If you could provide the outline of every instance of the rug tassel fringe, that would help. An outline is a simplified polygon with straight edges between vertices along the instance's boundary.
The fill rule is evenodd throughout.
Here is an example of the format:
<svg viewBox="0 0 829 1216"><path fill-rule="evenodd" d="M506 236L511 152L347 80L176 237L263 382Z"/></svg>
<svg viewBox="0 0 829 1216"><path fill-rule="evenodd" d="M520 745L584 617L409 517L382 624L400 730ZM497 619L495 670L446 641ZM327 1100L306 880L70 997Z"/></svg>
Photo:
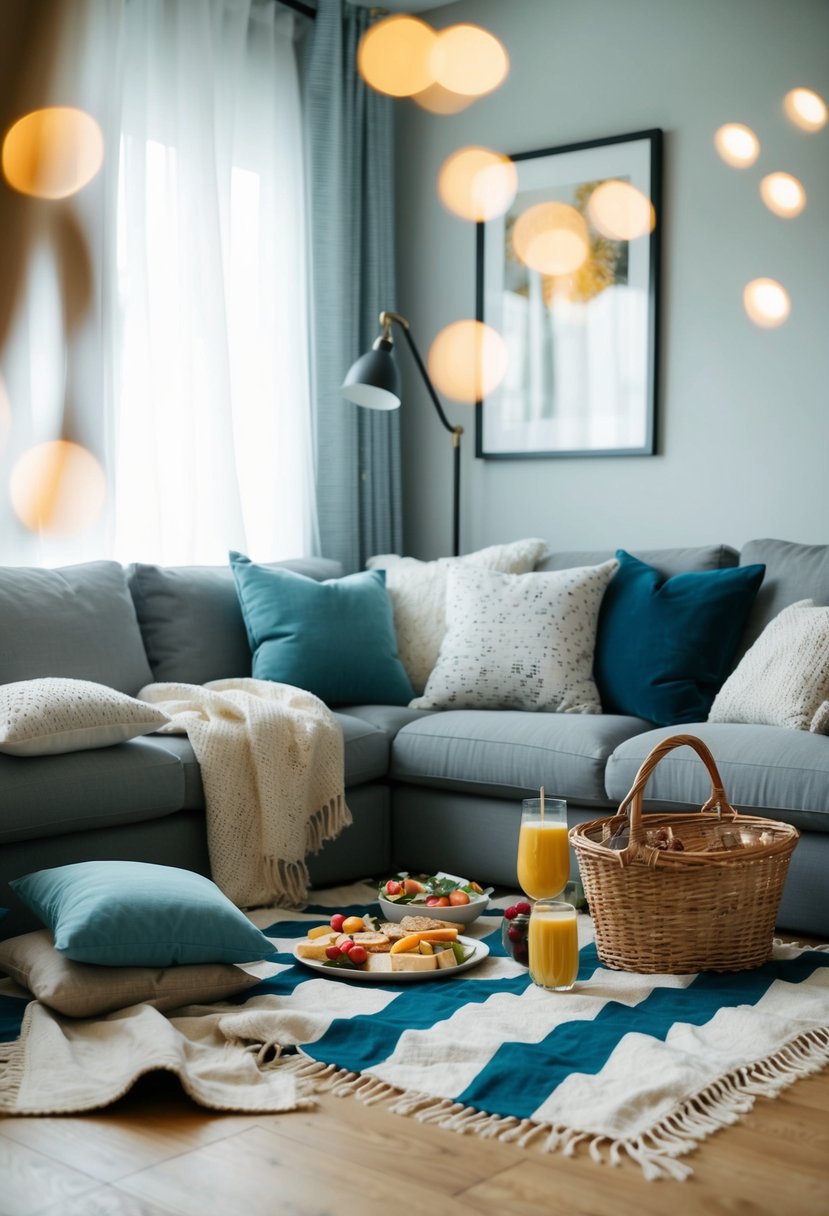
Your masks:
<svg viewBox="0 0 829 1216"><path fill-rule="evenodd" d="M447 1098L436 1098L414 1091L403 1092L377 1078L321 1064L301 1055L275 1062L314 1079L315 1089L373 1104L389 1100L391 1112L462 1134L473 1134L485 1139L498 1139L524 1148L539 1140L541 1151L573 1157L585 1145L593 1162L618 1167L625 1156L638 1164L646 1181L668 1178L684 1182L694 1171L681 1158L693 1151L710 1135L734 1123L752 1108L757 1096L773 1098L800 1077L817 1072L829 1062L829 1028L808 1031L768 1059L739 1068L715 1081L639 1136L627 1140L592 1134L562 1125L488 1114Z"/></svg>
<svg viewBox="0 0 829 1216"><path fill-rule="evenodd" d="M23 1082L25 1069L25 1055L23 1031L27 1028L26 1023L29 1016L29 1008L27 1007L24 1014L24 1019L20 1037L12 1042L0 1044L0 1094L9 1097L16 1096Z"/></svg>

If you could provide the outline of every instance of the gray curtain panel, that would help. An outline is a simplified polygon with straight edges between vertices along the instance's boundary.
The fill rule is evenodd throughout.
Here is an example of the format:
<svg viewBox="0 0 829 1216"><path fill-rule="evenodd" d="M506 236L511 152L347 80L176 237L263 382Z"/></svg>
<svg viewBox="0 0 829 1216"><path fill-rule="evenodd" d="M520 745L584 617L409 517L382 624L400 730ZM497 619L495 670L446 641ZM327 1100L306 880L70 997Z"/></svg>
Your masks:
<svg viewBox="0 0 829 1216"><path fill-rule="evenodd" d="M356 70L357 45L370 20L367 10L336 0L319 0L307 50L305 96L308 145L312 304L312 399L315 416L316 489L321 553L341 562L347 572L361 568L371 554L402 551L402 516L399 414L362 409L344 400L339 388L350 365L377 337L379 311L395 308L393 185L393 103L365 85Z"/></svg>

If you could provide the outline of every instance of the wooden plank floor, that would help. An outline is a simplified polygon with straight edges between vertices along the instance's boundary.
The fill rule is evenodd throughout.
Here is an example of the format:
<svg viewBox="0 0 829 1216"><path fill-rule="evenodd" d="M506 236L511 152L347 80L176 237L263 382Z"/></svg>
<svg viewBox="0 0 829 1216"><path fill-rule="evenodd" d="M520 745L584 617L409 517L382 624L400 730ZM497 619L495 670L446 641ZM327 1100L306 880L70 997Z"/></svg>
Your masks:
<svg viewBox="0 0 829 1216"><path fill-rule="evenodd" d="M82 1117L0 1119L0 1213L5 1216L369 1216L402 1212L416 1216L505 1216L657 1216L702 1213L711 1216L824 1216L829 1212L829 1069L798 1081L775 1100L760 1099L743 1121L714 1135L689 1159L696 1173L689 1181L647 1183L630 1161L616 1168L593 1163L585 1153L572 1159L444 1131L354 1100L322 1095L317 1109L278 1115L213 1115L189 1102L174 1077L158 1073L142 1079L127 1097L107 1111Z"/></svg>

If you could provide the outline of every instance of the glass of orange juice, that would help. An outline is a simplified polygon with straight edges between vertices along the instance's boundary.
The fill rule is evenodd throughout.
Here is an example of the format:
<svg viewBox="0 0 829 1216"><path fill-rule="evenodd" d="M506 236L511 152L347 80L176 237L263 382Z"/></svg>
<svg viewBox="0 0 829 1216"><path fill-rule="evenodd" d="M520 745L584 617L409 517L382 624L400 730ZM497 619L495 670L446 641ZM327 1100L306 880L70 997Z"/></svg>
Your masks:
<svg viewBox="0 0 829 1216"><path fill-rule="evenodd" d="M539 899L534 903L530 917L528 941L530 977L537 986L552 991L568 991L573 988L578 971L578 943L576 910L574 906L564 901L549 899Z"/></svg>
<svg viewBox="0 0 829 1216"><path fill-rule="evenodd" d="M532 900L560 895L570 876L570 859L565 800L552 798L523 799L518 849L517 872L521 888Z"/></svg>

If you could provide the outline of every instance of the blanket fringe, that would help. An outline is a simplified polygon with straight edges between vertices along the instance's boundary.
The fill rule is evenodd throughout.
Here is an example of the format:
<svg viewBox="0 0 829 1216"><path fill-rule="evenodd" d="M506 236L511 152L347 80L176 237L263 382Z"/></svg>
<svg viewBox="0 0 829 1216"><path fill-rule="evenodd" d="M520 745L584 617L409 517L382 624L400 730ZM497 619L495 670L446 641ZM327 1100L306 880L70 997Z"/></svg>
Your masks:
<svg viewBox="0 0 829 1216"><path fill-rule="evenodd" d="M268 877L268 888L261 898L266 905L292 909L301 907L307 902L310 883L310 875L304 858L290 861L270 855L263 859ZM317 853L327 841L333 839L346 827L352 823L352 816L343 795L333 797L310 817L306 826L306 854Z"/></svg>
<svg viewBox="0 0 829 1216"><path fill-rule="evenodd" d="M275 1062L314 1082L315 1092L329 1092L339 1097L353 1097L369 1105L387 1101L391 1112L462 1134L474 1134L485 1139L498 1139L525 1148L535 1143L544 1152L573 1156L584 1146L595 1163L618 1166L625 1156L637 1164L648 1182L667 1178L682 1182L694 1173L690 1165L677 1159L694 1151L711 1134L734 1123L751 1110L758 1096L773 1098L799 1078L819 1071L829 1063L829 1028L819 1028L804 1033L769 1058L733 1070L705 1088L637 1137L625 1139L593 1134L563 1125L489 1114L447 1098L437 1098L415 1091L403 1091L369 1074L358 1074L313 1060L300 1053Z"/></svg>
<svg viewBox="0 0 829 1216"><path fill-rule="evenodd" d="M308 821L306 827L306 853L317 853L327 841L334 839L344 828L352 824L353 818L343 794L338 794L321 807Z"/></svg>
<svg viewBox="0 0 829 1216"><path fill-rule="evenodd" d="M25 1069L25 1035L31 1015L30 1005L26 1005L20 1035L16 1040L0 1044L0 1097L9 1101L0 1101L0 1108L4 1108L11 1103L18 1093L23 1082Z"/></svg>

